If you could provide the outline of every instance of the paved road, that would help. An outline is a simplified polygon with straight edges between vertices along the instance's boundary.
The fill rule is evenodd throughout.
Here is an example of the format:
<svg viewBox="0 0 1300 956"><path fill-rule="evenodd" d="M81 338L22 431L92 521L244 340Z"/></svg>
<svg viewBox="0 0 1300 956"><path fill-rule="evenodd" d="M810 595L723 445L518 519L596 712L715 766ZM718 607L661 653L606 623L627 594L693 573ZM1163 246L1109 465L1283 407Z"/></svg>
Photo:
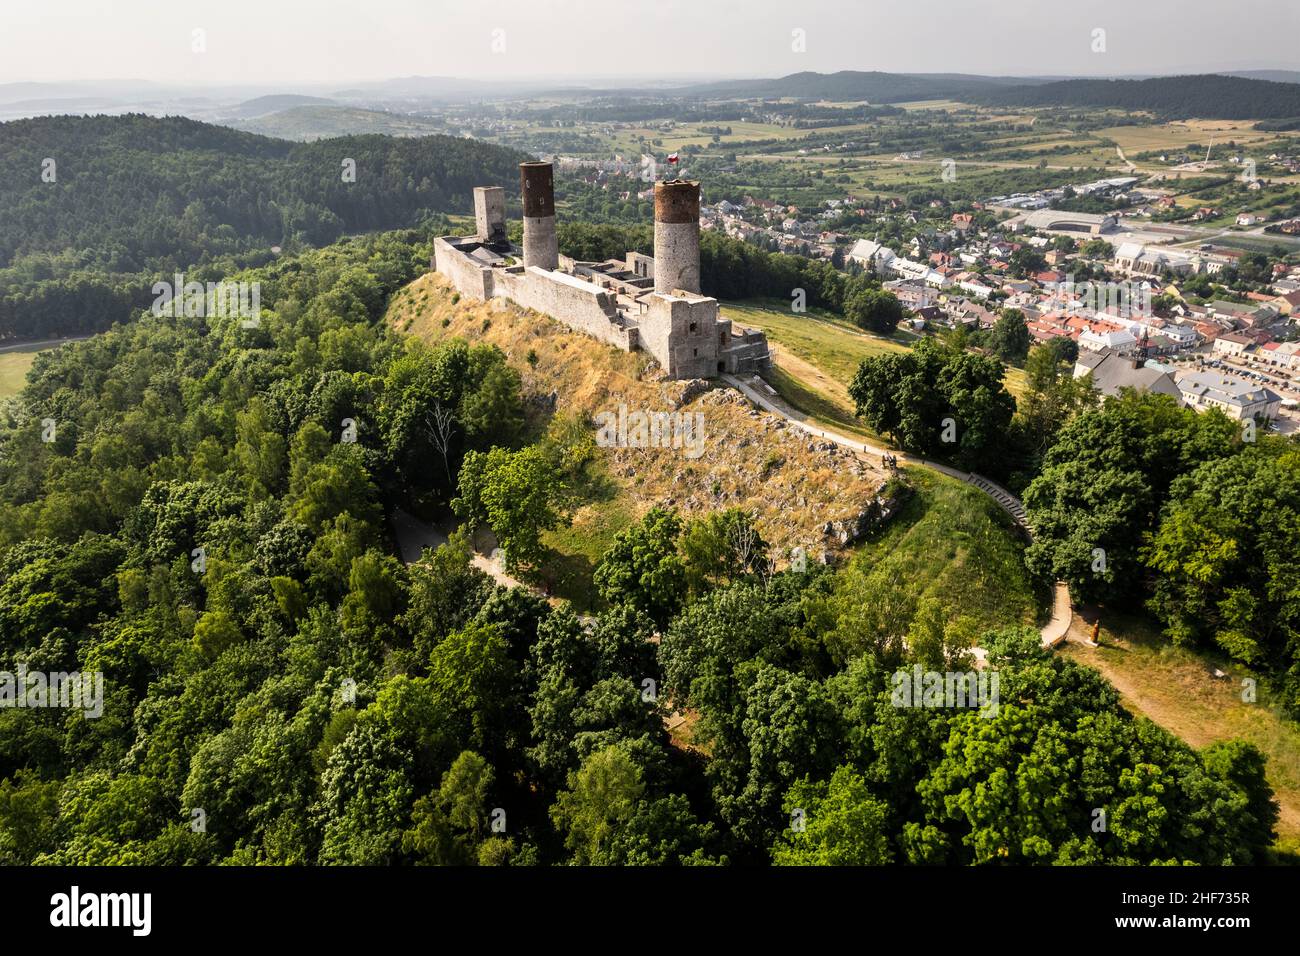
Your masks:
<svg viewBox="0 0 1300 956"><path fill-rule="evenodd" d="M84 341L92 336L87 335L68 338L18 342L7 345L0 346L0 353L22 350L39 349L56 346L75 341Z"/></svg>
<svg viewBox="0 0 1300 956"><path fill-rule="evenodd" d="M751 376L749 382L733 375L722 375L723 379L760 407L779 416L806 433L875 457L894 456L902 463L926 467L973 485L993 499L1028 536L1033 537L1022 504L1014 495L991 480L977 474L965 472L946 465L901 452L894 452L847 436L814 423L781 400L759 376ZM1043 647L1052 647L1065 639L1073 614L1068 588L1059 581L1054 588L1052 615L1047 625L1039 630Z"/></svg>

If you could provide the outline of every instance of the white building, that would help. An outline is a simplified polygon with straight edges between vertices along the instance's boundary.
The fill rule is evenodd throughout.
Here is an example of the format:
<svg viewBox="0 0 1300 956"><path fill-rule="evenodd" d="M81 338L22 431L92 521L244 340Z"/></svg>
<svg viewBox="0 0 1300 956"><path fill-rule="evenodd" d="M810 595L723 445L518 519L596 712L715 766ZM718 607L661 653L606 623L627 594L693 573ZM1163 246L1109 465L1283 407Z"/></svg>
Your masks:
<svg viewBox="0 0 1300 956"><path fill-rule="evenodd" d="M1255 343L1254 339L1236 332L1230 332L1220 335L1213 343L1213 353L1231 356L1240 356L1249 350Z"/></svg>
<svg viewBox="0 0 1300 956"><path fill-rule="evenodd" d="M1269 342L1260 347L1257 357L1261 360L1276 367L1287 368L1300 368L1300 342Z"/></svg>
<svg viewBox="0 0 1300 956"><path fill-rule="evenodd" d="M1198 334L1193 326L1180 323L1170 323L1160 329L1159 333L1174 341L1181 348L1187 348L1194 347L1199 338Z"/></svg>
<svg viewBox="0 0 1300 956"><path fill-rule="evenodd" d="M1237 420L1252 418L1272 419L1276 417L1281 405L1281 396L1264 387L1214 371L1191 371L1179 378L1178 384L1184 403L1200 411L1217 407L1230 417Z"/></svg>
<svg viewBox="0 0 1300 956"><path fill-rule="evenodd" d="M888 264L897 256L891 249L878 242L862 239L854 243L848 254L849 259L856 262L867 270L883 275L888 269Z"/></svg>
<svg viewBox="0 0 1300 956"><path fill-rule="evenodd" d="M1081 349L1088 349L1094 351L1100 351L1108 349L1120 352L1126 351L1135 346L1138 340L1131 332L1122 330L1101 332L1086 330L1079 335L1078 344Z"/></svg>

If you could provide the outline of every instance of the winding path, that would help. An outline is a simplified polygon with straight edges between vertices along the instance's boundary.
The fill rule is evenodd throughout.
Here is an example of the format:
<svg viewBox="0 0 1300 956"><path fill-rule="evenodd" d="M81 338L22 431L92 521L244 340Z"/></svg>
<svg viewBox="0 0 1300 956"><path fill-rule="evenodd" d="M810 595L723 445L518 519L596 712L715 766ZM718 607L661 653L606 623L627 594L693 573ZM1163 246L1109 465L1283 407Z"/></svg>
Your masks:
<svg viewBox="0 0 1300 956"><path fill-rule="evenodd" d="M758 406L782 418L806 433L875 457L893 456L900 462L929 468L974 486L994 500L1031 539L1032 534L1022 502L1007 490L984 476L959 470L946 465L902 452L896 452L861 441L812 423L807 416L791 408L761 377L754 375L747 381L735 375L725 374L720 378L739 391ZM1052 614L1049 622L1039 630L1043 647L1053 647L1065 640L1074 614L1067 586L1060 581L1054 585Z"/></svg>
<svg viewBox="0 0 1300 956"><path fill-rule="evenodd" d="M879 447L814 424L783 401L760 376L752 376L749 382L733 375L722 375L721 379L736 389L758 406L782 418L806 433L878 458L891 455L904 463L930 468L955 479L971 484L992 498L1028 536L1033 537L1022 503L1008 491L989 479L916 456ZM392 516L392 523L404 562L410 564L419 560L425 548L436 548L447 542L447 535L439 529L419 521L399 508ZM1053 647L1065 640L1073 617L1073 610L1066 584L1057 581L1054 588L1052 614L1048 623L1039 630L1043 647ZM542 593L507 574L498 562L476 551L471 562L504 587L523 587Z"/></svg>

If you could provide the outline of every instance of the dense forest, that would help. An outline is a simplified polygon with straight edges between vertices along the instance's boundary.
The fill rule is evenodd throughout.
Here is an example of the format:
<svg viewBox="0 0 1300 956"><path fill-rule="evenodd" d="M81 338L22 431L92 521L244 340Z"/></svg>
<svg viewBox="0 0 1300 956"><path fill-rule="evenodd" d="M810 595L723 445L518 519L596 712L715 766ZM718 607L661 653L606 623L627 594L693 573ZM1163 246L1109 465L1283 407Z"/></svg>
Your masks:
<svg viewBox="0 0 1300 956"><path fill-rule="evenodd" d="M1040 651L1037 632L1012 624L967 636L932 603L904 607L890 595L905 583L814 566L772 572L759 533L732 511L689 522L656 507L621 533L595 570L603 609L586 619L523 588L503 589L474 567L462 535L408 566L398 558L387 521L398 506L429 512L448 505L510 539L547 509L589 459L591 435L531 399L523 376L494 348L453 339L428 347L381 324L387 299L425 267L428 236L403 233L355 239L283 258L237 277L262 283L263 319L257 329L201 318L151 315L39 358L0 435L0 670L103 672L106 686L101 717L48 706L0 708L0 863L518 864L1245 863L1267 860L1276 814L1258 750L1231 742L1197 751L1121 706L1117 692L1092 669ZM987 650L1001 680L1000 707L900 706L892 676L900 669L965 669L972 637ZM674 708L695 715L691 746L670 738L663 719Z"/></svg>
<svg viewBox="0 0 1300 956"><path fill-rule="evenodd" d="M0 124L0 179L8 185L0 194L0 338L46 338L103 330L151 301L152 283L224 259L255 266L272 258L272 249L327 244L346 234L430 224L438 214L472 212L472 188L489 180L517 192L519 152L470 140L439 136L409 139L358 135L301 145L184 119L131 116L44 117Z"/></svg>
<svg viewBox="0 0 1300 956"><path fill-rule="evenodd" d="M1074 79L1036 85L981 91L973 97L976 101L995 105L1041 107L1057 106L1100 107L1151 112L1163 119L1211 118L1216 119L1288 119L1300 117L1300 84L1212 74L1130 80L1104 79Z"/></svg>

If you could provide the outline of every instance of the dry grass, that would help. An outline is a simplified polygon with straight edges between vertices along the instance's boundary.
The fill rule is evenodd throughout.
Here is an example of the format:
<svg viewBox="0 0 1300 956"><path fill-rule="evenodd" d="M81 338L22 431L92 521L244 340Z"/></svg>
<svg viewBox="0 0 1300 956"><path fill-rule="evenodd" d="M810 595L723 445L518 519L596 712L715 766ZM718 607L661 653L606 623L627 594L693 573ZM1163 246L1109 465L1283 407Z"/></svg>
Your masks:
<svg viewBox="0 0 1300 956"><path fill-rule="evenodd" d="M575 516L575 526L547 542L579 564L599 558L598 547L655 504L671 506L690 518L734 506L755 515L761 533L775 549L801 546L813 554L839 546L820 531L825 522L855 517L876 494L887 478L877 463L795 433L775 416L756 410L732 388L715 387L683 404L679 411L704 414L704 452L694 461L675 449L599 448L614 493L584 505ZM543 315L502 302L453 301L453 292L444 277L431 273L415 281L393 300L387 320L396 328L431 342L457 337L499 346L522 372L527 393L557 396L557 412L577 412L589 418L624 404L629 410L674 411L687 383L665 380L643 353L625 353L580 334Z"/></svg>

